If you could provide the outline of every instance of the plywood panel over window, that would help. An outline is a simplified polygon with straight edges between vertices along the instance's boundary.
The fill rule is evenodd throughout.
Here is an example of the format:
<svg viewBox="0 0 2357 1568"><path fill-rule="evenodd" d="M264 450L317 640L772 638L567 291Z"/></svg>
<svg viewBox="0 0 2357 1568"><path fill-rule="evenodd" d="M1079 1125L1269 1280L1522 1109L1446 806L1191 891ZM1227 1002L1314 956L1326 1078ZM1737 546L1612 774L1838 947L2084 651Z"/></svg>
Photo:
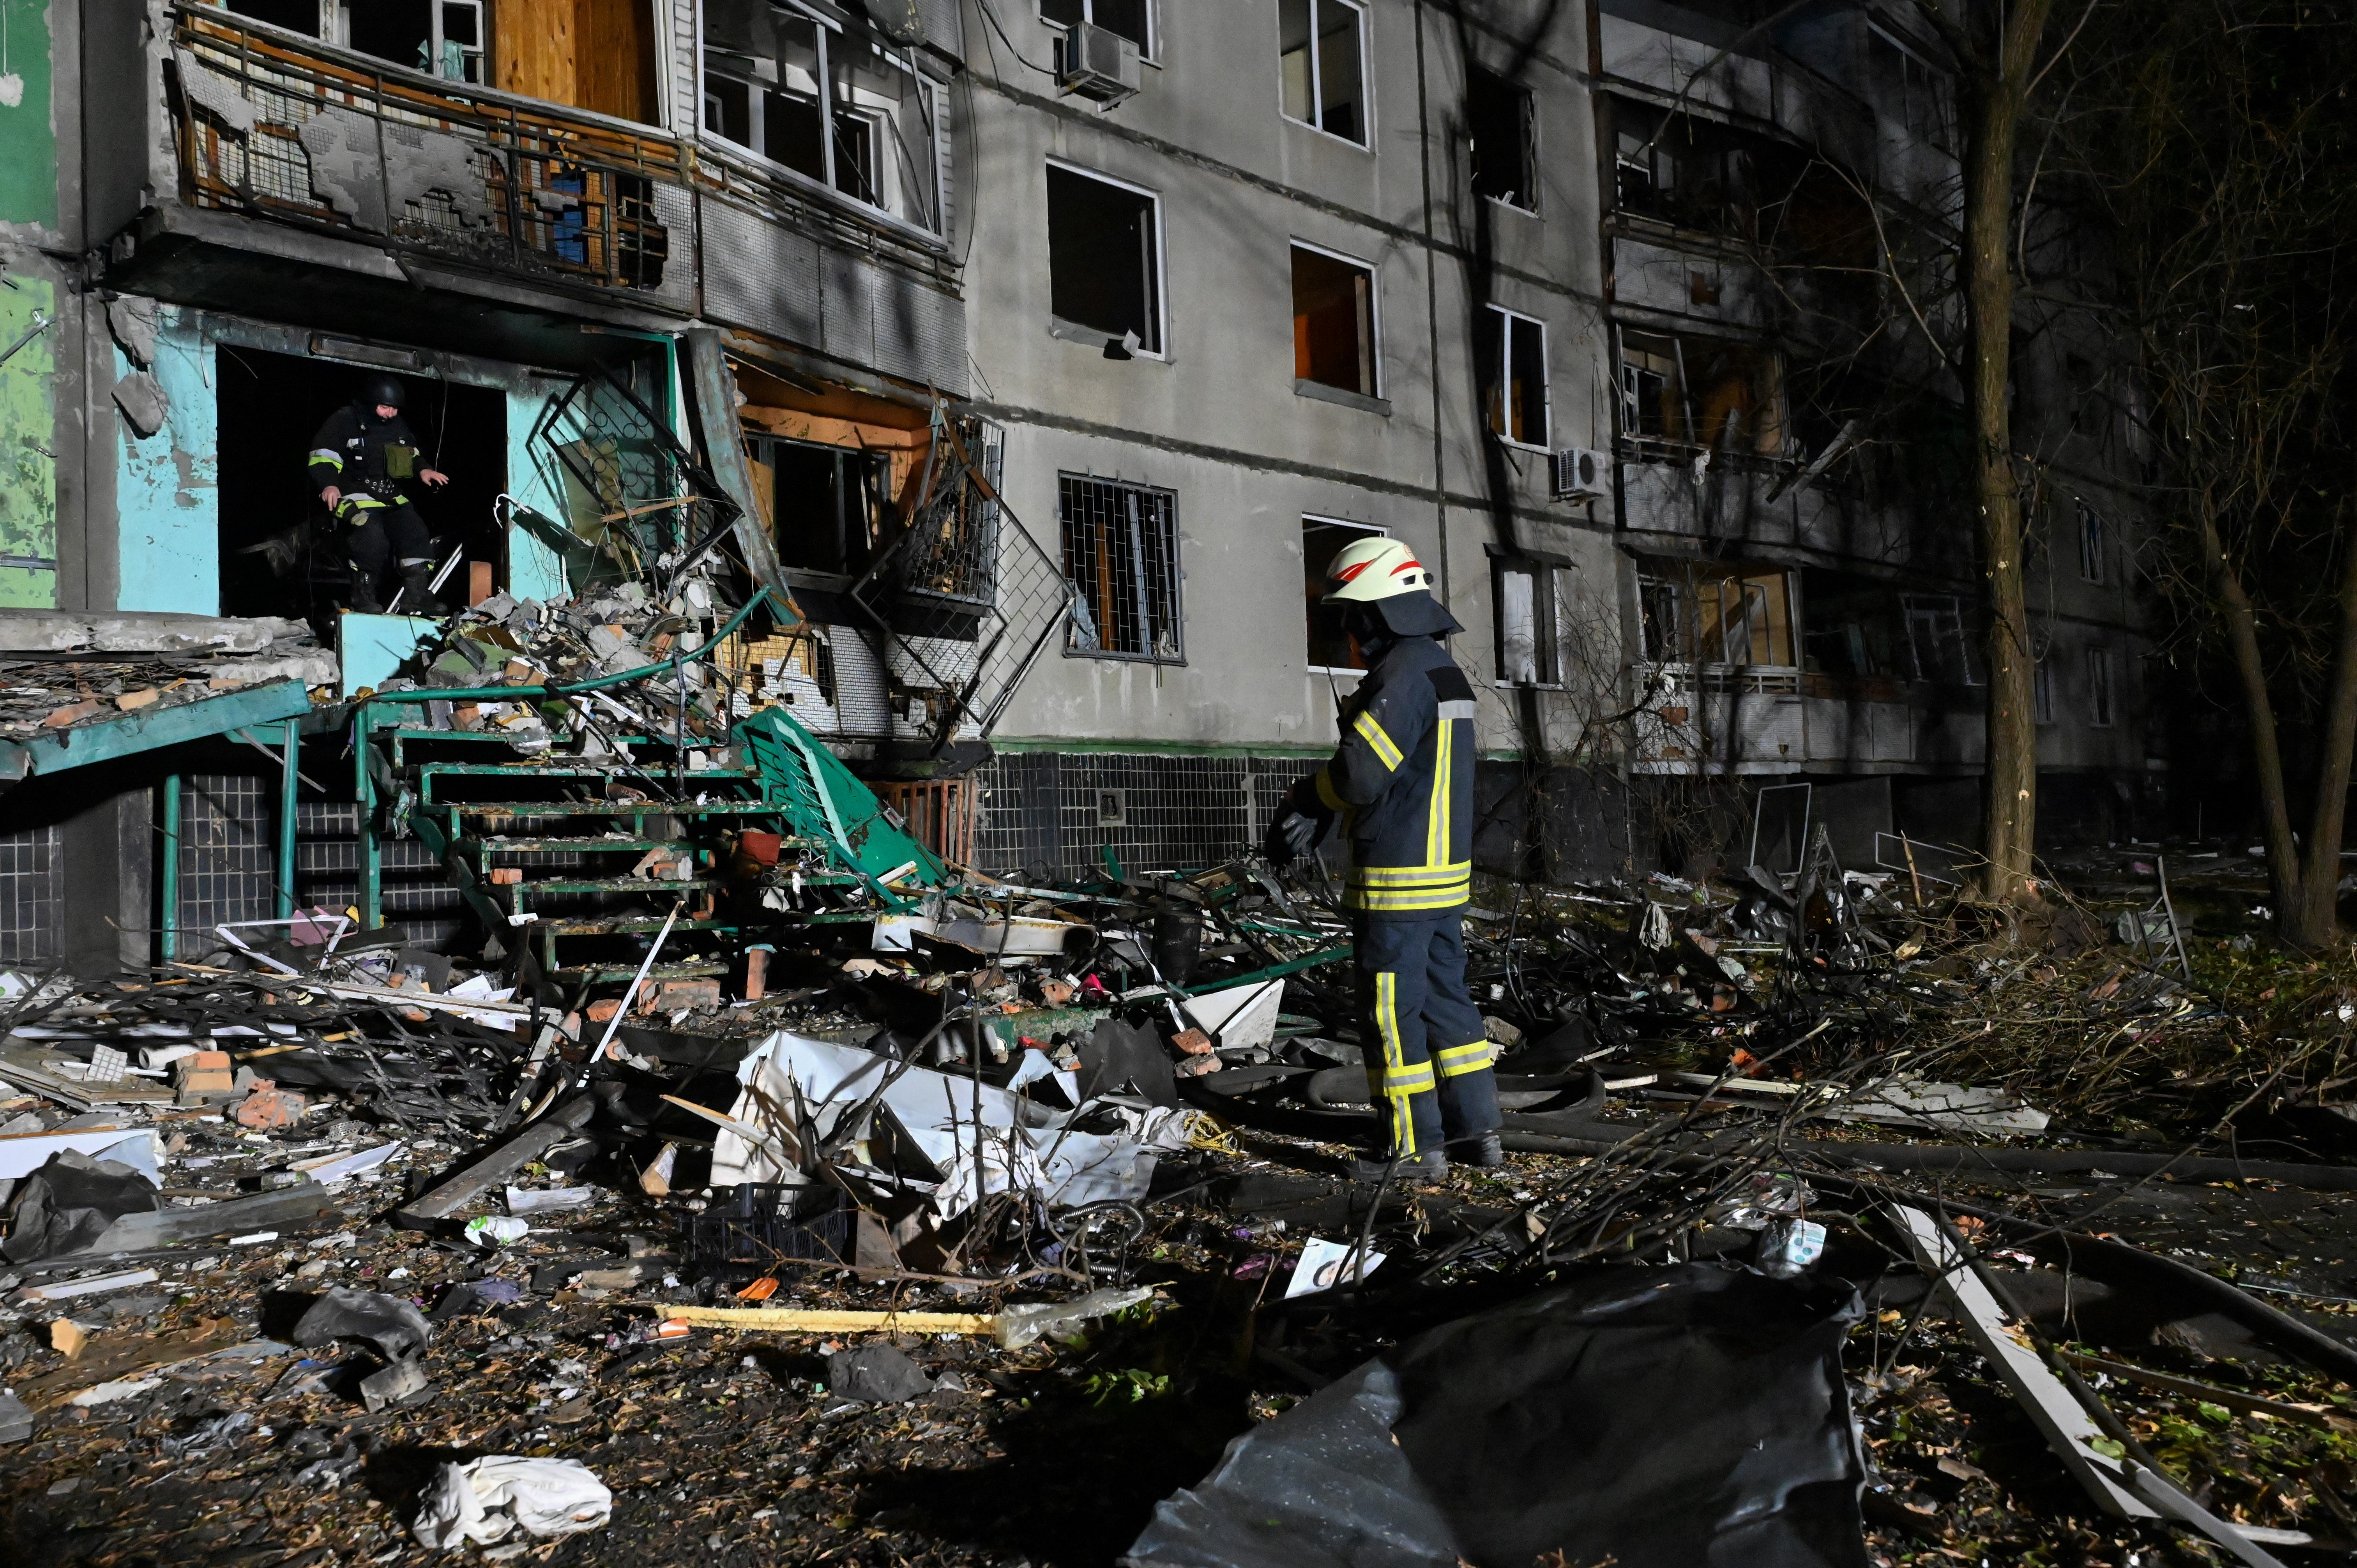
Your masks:
<svg viewBox="0 0 2357 1568"><path fill-rule="evenodd" d="M653 12L645 0L494 0L493 52L497 85L505 91L642 123L658 121Z"/></svg>

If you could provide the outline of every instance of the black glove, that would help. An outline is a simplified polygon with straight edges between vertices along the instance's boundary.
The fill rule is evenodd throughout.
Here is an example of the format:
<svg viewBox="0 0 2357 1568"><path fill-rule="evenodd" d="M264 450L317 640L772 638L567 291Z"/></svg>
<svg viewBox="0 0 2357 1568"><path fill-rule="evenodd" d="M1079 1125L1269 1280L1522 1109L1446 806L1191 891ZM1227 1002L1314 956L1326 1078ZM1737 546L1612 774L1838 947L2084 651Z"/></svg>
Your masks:
<svg viewBox="0 0 2357 1568"><path fill-rule="evenodd" d="M1297 809L1287 811L1272 824L1264 842L1264 853L1274 865L1280 866L1310 851L1323 836L1329 820Z"/></svg>

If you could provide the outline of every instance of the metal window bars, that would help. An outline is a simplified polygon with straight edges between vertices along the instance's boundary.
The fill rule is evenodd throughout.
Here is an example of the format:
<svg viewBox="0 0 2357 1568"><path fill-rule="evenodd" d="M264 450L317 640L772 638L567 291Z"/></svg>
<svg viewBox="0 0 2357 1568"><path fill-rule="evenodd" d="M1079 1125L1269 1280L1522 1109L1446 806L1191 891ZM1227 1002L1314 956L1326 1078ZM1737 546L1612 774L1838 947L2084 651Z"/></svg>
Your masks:
<svg viewBox="0 0 2357 1568"><path fill-rule="evenodd" d="M998 488L1005 442L997 427L981 420L947 418L937 411L911 522L880 554L847 595L885 639L895 708L921 707L936 752L957 738L987 736L1026 674L1071 613L1077 595L1052 560L1006 507Z"/></svg>
<svg viewBox="0 0 2357 1568"><path fill-rule="evenodd" d="M1174 500L1168 491L1065 473L1059 479L1065 575L1078 594L1067 652L1094 656L1178 663L1183 659Z"/></svg>

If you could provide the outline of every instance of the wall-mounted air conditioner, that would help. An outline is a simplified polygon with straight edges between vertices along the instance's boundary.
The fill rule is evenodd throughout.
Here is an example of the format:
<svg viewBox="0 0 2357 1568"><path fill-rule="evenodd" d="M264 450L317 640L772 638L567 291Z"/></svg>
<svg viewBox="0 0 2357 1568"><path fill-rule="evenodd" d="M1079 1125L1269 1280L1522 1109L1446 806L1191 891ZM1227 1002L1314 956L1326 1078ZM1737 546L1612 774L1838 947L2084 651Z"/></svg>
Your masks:
<svg viewBox="0 0 2357 1568"><path fill-rule="evenodd" d="M1601 499L1610 495L1610 460L1605 452L1572 446L1553 452L1550 460L1552 495L1557 499Z"/></svg>
<svg viewBox="0 0 2357 1568"><path fill-rule="evenodd" d="M1058 84L1062 93L1081 96L1110 108L1141 90L1138 46L1135 42L1103 27L1087 23L1071 25L1057 47Z"/></svg>

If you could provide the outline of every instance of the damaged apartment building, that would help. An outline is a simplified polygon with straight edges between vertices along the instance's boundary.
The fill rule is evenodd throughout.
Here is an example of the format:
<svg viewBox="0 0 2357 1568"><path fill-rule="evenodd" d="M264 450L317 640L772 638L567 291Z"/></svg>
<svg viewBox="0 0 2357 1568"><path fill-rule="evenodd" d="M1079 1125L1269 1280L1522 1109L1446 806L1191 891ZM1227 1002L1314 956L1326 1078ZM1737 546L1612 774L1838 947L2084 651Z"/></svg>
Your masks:
<svg viewBox="0 0 2357 1568"><path fill-rule="evenodd" d="M1053 524L1081 610L1000 725L980 841L1000 863L1083 870L1103 853L1163 864L1254 836L1287 782L1325 753L1355 671L1306 596L1338 547L1372 530L1400 535L1438 571L1481 702L1484 868L1598 876L1660 863L1659 802L1713 777L1746 792L1799 783L1768 817L1795 830L1810 796L1846 865L1870 865L1895 832L1954 843L1976 816L1984 680L1956 389L1887 273L1952 327L1956 303L1906 270L1952 234L1958 195L1953 90L1939 52L1897 5L1696 4L1436 6L1405 0L1283 0L1195 7L1141 0L994 1L967 14L975 161L969 318L978 406L1006 430L1006 491L1016 513ZM2127 405L2085 318L2055 306L2077 270L2024 312L2017 381L2039 456L2040 748L2058 830L2112 832L2150 803L2131 512L2113 478L2136 461Z"/></svg>
<svg viewBox="0 0 2357 1568"><path fill-rule="evenodd" d="M93 966L172 956L174 932L328 906L439 939L466 911L432 848L375 829L372 760L406 755L357 699L394 681L430 620L350 614L352 573L307 465L315 432L373 375L397 378L420 464L448 482L415 494L447 603L559 601L605 570L673 575L725 536L760 601L729 622L730 715L779 705L893 803L935 851L1004 876L1202 863L1257 836L1289 783L1328 751L1357 670L1313 597L1325 562L1369 532L1401 536L1437 572L1480 700L1485 868L1592 876L1659 863L1644 803L1704 778L1812 786L1848 864L1876 855L1877 831L1955 839L1977 787L1981 674L1952 382L1888 285L1871 213L1936 234L1955 201L1952 89L1900 5L1592 3L1449 8L1405 0L52 0L10 5L0 117L0 658L25 714L0 826L0 958ZM2136 458L2103 354L2064 319L2024 323L2019 398L2040 429L2041 760L2095 821L2137 809L2148 780L2128 510L2104 476Z"/></svg>

